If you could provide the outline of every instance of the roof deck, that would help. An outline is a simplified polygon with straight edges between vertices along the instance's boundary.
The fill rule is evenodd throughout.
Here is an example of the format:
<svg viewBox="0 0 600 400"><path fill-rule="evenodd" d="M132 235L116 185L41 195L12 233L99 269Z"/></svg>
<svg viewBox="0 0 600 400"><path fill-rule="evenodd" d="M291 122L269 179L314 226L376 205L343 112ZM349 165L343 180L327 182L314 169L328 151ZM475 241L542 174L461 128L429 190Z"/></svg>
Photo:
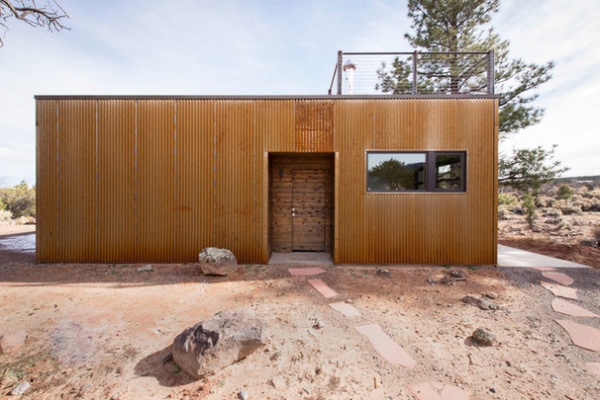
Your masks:
<svg viewBox="0 0 600 400"><path fill-rule="evenodd" d="M337 61L329 89L329 95L400 95L420 96L477 97L494 95L494 52L404 52L347 52L339 51Z"/></svg>

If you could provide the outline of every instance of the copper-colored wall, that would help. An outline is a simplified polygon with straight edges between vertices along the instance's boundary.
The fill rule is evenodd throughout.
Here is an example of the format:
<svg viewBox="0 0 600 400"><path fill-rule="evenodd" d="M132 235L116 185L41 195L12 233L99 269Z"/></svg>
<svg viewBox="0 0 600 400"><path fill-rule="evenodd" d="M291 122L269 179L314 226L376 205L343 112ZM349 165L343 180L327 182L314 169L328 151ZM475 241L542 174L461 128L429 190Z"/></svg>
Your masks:
<svg viewBox="0 0 600 400"><path fill-rule="evenodd" d="M97 98L37 97L37 120L38 260L44 262L122 262L193 261L204 246L229 247L241 262L267 262L269 257L268 153L335 152L334 260L339 263L496 263L496 219L497 101L493 99L324 99ZM366 151L371 150L413 150L461 150L467 152L467 193L366 193Z"/></svg>

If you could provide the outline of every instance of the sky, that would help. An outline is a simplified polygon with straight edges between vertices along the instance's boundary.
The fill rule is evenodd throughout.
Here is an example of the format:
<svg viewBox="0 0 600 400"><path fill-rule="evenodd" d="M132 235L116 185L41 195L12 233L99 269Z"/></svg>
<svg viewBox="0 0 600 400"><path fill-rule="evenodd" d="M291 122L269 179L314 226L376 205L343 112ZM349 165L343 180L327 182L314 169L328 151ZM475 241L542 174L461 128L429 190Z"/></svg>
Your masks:
<svg viewBox="0 0 600 400"><path fill-rule="evenodd" d="M154 0L58 0L71 19L65 21L71 30L52 34L43 28L34 28L13 19L6 20L9 30L2 32L4 44L0 51L0 186L11 186L23 180L35 183L35 95L312 95L327 94L338 52L413 51L403 37L410 29L405 0L180 0L173 2ZM546 109L543 121L512 136L501 144L501 151L508 153L515 148L557 145L555 157L571 169L564 176L600 175L600 1L528 0L502 0L500 12L493 17L492 24L501 37L510 41L511 56L533 63L556 62L553 79L538 90L537 105Z"/></svg>

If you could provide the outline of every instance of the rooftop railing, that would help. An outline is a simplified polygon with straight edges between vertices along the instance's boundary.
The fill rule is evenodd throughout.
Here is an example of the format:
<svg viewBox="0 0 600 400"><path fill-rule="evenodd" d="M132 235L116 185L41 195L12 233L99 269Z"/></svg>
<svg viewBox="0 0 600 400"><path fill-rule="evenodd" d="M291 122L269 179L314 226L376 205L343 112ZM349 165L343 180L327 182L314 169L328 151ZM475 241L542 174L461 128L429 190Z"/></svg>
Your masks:
<svg viewBox="0 0 600 400"><path fill-rule="evenodd" d="M347 95L445 95L452 96L479 95L494 95L494 51L484 52L388 52L381 53L349 52L339 51L328 94Z"/></svg>

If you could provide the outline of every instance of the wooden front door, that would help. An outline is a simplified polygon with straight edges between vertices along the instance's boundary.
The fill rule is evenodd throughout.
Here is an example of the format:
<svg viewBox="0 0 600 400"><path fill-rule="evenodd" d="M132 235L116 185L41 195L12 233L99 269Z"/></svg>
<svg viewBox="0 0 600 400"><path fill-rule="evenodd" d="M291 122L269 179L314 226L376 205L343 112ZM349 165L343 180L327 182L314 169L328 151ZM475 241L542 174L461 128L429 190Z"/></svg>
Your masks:
<svg viewBox="0 0 600 400"><path fill-rule="evenodd" d="M322 169L296 169L292 171L292 251L304 251L325 252L327 214L326 205L326 171Z"/></svg>
<svg viewBox="0 0 600 400"><path fill-rule="evenodd" d="M269 158L269 188L270 196L269 207L271 251L275 253L285 253L294 251L319 252L332 252L333 238L333 156L329 154L271 154Z"/></svg>

